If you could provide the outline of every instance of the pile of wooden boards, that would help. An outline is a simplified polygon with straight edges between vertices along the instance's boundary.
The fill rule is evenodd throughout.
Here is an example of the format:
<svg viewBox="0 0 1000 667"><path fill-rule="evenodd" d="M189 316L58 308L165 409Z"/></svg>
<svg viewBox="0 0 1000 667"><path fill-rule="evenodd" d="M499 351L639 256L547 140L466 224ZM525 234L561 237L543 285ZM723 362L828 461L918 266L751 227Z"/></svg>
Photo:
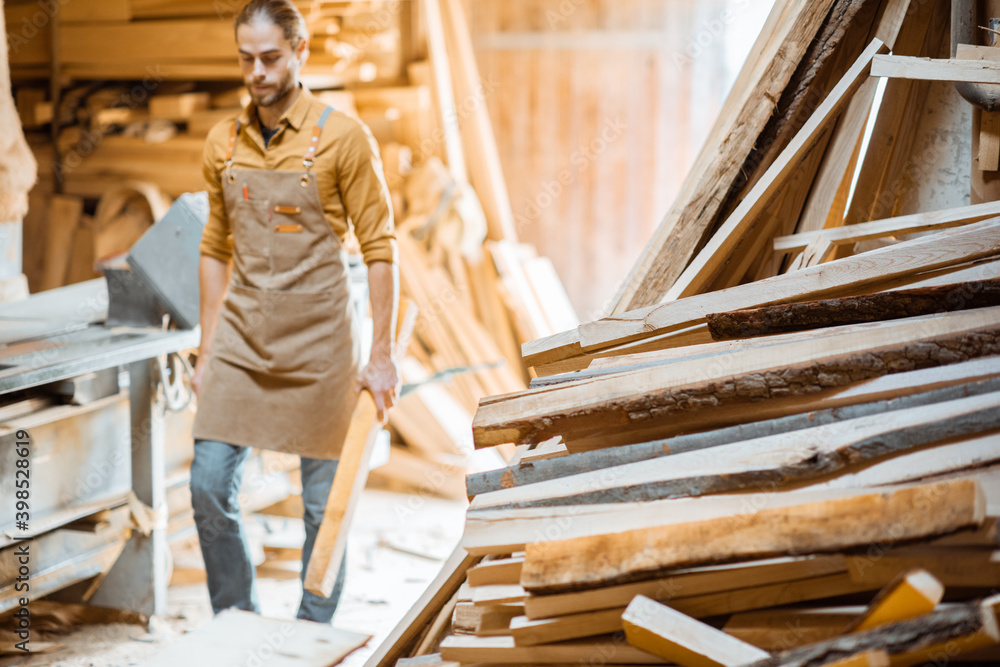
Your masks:
<svg viewBox="0 0 1000 667"><path fill-rule="evenodd" d="M161 80L231 80L234 58L232 21L244 3L238 0L180 0L64 0L52 3L23 0L6 0L7 27L11 38L11 67L15 78L31 76L46 77L54 65L61 76L73 79L139 79L156 76ZM305 17L310 39L310 59L302 74L317 81L332 83L394 81L400 76L406 46L401 41L410 33L409 2L390 0L359 2L299 0L295 3ZM58 61L53 63L53 44L58 48ZM95 31L103 37L94 41Z"/></svg>
<svg viewBox="0 0 1000 667"><path fill-rule="evenodd" d="M369 661L368 666L464 664L897 665L1000 659L1000 203L973 200L947 182L940 209L913 210L923 195L902 188L934 189L912 170L915 128L927 94L926 81L892 79L873 114L877 72L956 78L971 70L962 63L904 60L905 55L937 56L946 39L947 1L779 1L674 209L626 285L617 313L523 345L524 359L535 375L527 390L481 399L473 424L475 446L519 445L508 467L466 477L470 502L462 544L425 594ZM970 153L958 151L954 161L934 168L961 170ZM869 119L874 130L861 151L862 131Z"/></svg>

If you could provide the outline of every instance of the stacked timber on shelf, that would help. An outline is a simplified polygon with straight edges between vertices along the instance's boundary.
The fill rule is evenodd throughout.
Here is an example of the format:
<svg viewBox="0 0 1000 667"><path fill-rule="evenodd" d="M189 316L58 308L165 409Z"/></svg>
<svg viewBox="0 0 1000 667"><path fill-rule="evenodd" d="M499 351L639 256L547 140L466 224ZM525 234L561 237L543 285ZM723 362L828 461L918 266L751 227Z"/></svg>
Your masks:
<svg viewBox="0 0 1000 667"><path fill-rule="evenodd" d="M1000 202L962 202L942 210L911 211L901 204L916 120L928 89L921 77L1000 82L988 58L975 66L939 56L949 3L896 0L805 2L779 0L678 202L624 288L616 313L523 345L524 359L536 375L527 390L481 399L473 424L476 447L517 444L517 453L506 468L467 476L469 507L463 542L432 585L367 664L460 664L913 665L947 659L996 664L1000 653L1000 311ZM889 80L866 153L859 150L879 75L917 77Z"/></svg>
<svg viewBox="0 0 1000 667"><path fill-rule="evenodd" d="M391 413L390 426L394 444L389 464L372 473L373 484L464 499L463 479L472 449L470 422L480 398L524 389L528 375L521 361L519 344L579 324L549 260L518 240L461 3L367 1L361 2L299 2L310 31L310 53L302 79L324 102L367 123L378 142L400 241L402 295L419 309L416 331L401 369L408 392ZM231 21L242 2L131 0L68 0L59 4L58 18L36 2L5 3L18 107L39 164L40 178L25 225L25 262L34 291L96 277L95 266L114 265L179 194L203 190L202 157L205 136L216 123L235 117L249 99L240 82Z"/></svg>

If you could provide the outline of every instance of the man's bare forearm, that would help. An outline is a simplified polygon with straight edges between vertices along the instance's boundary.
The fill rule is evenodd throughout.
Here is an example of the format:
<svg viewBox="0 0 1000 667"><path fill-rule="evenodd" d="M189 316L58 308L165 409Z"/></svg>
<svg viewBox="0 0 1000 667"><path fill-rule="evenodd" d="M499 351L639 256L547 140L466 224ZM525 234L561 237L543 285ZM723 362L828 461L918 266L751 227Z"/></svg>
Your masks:
<svg viewBox="0 0 1000 667"><path fill-rule="evenodd" d="M398 302L398 270L394 263L383 261L375 261L368 266L368 279L373 321L373 341L371 357L372 363L390 359L393 348Z"/></svg>
<svg viewBox="0 0 1000 667"><path fill-rule="evenodd" d="M219 312L226 294L231 272L231 263L202 254L199 265L200 308L201 342L198 355L205 357L210 354L212 340Z"/></svg>

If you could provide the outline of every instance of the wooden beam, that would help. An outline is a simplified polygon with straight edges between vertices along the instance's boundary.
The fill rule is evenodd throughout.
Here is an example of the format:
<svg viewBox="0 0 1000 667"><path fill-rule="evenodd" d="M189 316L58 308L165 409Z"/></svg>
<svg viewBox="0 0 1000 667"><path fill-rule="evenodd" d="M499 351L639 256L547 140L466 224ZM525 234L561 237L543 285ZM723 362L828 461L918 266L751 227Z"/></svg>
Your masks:
<svg viewBox="0 0 1000 667"><path fill-rule="evenodd" d="M791 174L824 129L835 120L852 95L867 77L874 56L889 49L876 37L815 111L757 184L710 239L666 293L661 301L668 301L699 293L724 270L729 256L741 243L747 230L747 224L754 221L776 190Z"/></svg>
<svg viewBox="0 0 1000 667"><path fill-rule="evenodd" d="M937 233L773 278L635 311L612 318L582 324L579 328L579 344L583 350L594 350L675 330L703 322L706 312L718 312L819 298L857 294L866 287L886 282L891 278L1000 254L1000 219L992 219Z"/></svg>
<svg viewBox="0 0 1000 667"><path fill-rule="evenodd" d="M533 461L529 466L522 463L505 468L466 475L466 489L469 497L503 489L526 485L612 467L783 433L792 432L845 420L930 404L1000 390L1000 379L994 378L880 401L812 411L778 418L631 445L625 445L572 454L552 461ZM982 362L995 366L995 374L1000 376L1000 360Z"/></svg>
<svg viewBox="0 0 1000 667"><path fill-rule="evenodd" d="M963 653L1000 642L1000 634L995 616L991 610L980 604L973 603L946 608L911 620L884 626L862 633L852 634L781 653L771 658L753 663L753 667L802 667L824 664L872 649L884 649L890 656L892 665L915 665L926 661L936 654L954 658Z"/></svg>
<svg viewBox="0 0 1000 667"><path fill-rule="evenodd" d="M998 456L993 435L986 435L971 440L914 453L799 490L779 492L712 496L645 502L514 509L469 509L462 544L476 554L506 553L525 548L528 543L538 543L656 527L687 520L708 519L751 511L763 507L782 507L793 503L841 497L846 490L916 482L938 474L960 475L984 483L990 513L1000 513L1000 490L996 470ZM977 544L990 543L991 537L985 535ZM834 490L842 492L831 496L825 494ZM879 587L887 582L891 577L880 580ZM987 466L980 471L975 466Z"/></svg>
<svg viewBox="0 0 1000 667"><path fill-rule="evenodd" d="M952 547L898 548L886 549L880 558L866 555L849 556L847 561L850 575L853 581L875 585L886 585L914 569L919 568L926 570L944 586L952 588L988 588L1000 586L1000 550L976 547L965 548Z"/></svg>
<svg viewBox="0 0 1000 667"><path fill-rule="evenodd" d="M860 324L830 329L810 340L797 340L780 344L782 334L766 340L767 344L730 354L707 365L700 358L652 365L639 370L517 394L480 405L472 424L476 447L513 442L537 442L560 434L571 448L575 433L606 438L612 435L620 439L605 446L669 436L659 425L692 418L703 409L712 408L719 424L726 410L743 411L734 421L745 421L750 401L755 404L750 413L767 419L765 398L777 404L805 393L816 398L823 392L896 371L908 370L992 355L1000 351L1000 309L988 308L881 323Z"/></svg>
<svg viewBox="0 0 1000 667"><path fill-rule="evenodd" d="M950 228L1000 215L1000 201L992 201L974 205L938 211L918 213L886 219L800 233L776 238L774 242L775 252L801 252L818 237L823 237L837 245L856 243L862 241L885 237Z"/></svg>
<svg viewBox="0 0 1000 667"><path fill-rule="evenodd" d="M883 589L871 603L862 616L848 626L847 632L863 632L883 625L907 620L931 613L944 596L944 585L929 572L922 569L914 569L902 575Z"/></svg>
<svg viewBox="0 0 1000 667"><path fill-rule="evenodd" d="M770 654L699 621L644 596L637 596L628 606L622 618L627 641L631 645L686 667L734 667L758 660L769 658Z"/></svg>
<svg viewBox="0 0 1000 667"><path fill-rule="evenodd" d="M643 530L527 545L521 583L530 592L550 592L618 583L655 576L659 572L675 567L774 554L833 551L871 543L889 543L944 534L981 523L985 517L985 497L977 482L958 480L881 492L858 491L853 496L781 508L767 508L740 516L678 524Z"/></svg>
<svg viewBox="0 0 1000 667"><path fill-rule="evenodd" d="M523 554L510 557L490 560L485 560L468 571L468 583L473 587L503 584L518 584L524 560Z"/></svg>
<svg viewBox="0 0 1000 667"><path fill-rule="evenodd" d="M964 82L986 84L1000 84L1000 62L987 60L949 59L937 59L909 56L887 55L877 55L872 63L871 76L929 81Z"/></svg>
<svg viewBox="0 0 1000 667"><path fill-rule="evenodd" d="M516 242L519 238L487 105L487 93L480 78L470 32L461 0L441 0L441 13L443 20L444 34L450 56L455 94L462 102L457 121L462 135L471 182L482 205L488 225L488 235L490 239Z"/></svg>
<svg viewBox="0 0 1000 667"><path fill-rule="evenodd" d="M596 656L605 655L612 656L616 664L664 664L663 660L626 644L621 638L603 637L537 646L516 646L513 637L474 637L454 635L445 638L440 647L442 657L447 660L453 660L466 664L565 664L587 663Z"/></svg>
<svg viewBox="0 0 1000 667"><path fill-rule="evenodd" d="M846 573L846 561L842 555L823 555L799 557L784 557L739 563L690 568L676 571L663 578L573 592L529 596L524 603L525 615L530 619L540 619L611 608L624 607L638 594L662 601L690 600L686 604L698 597L742 589L784 584Z"/></svg>
<svg viewBox="0 0 1000 667"><path fill-rule="evenodd" d="M695 618L716 617L756 609L786 605L877 590L878 586L852 581L847 573L836 573L830 575L722 591L689 597L677 597L661 596L664 602L679 612ZM543 641L548 638L578 639L623 630L622 616L625 606L615 608L572 613L562 616L540 619L519 619L517 623L522 642Z"/></svg>
<svg viewBox="0 0 1000 667"><path fill-rule="evenodd" d="M961 283L929 288L888 291L859 296L779 305L720 313L711 313L706 316L708 327L714 339L721 340L744 338L796 331L802 331L874 321L884 321L924 315L1000 305L1000 279Z"/></svg>
<svg viewBox="0 0 1000 667"><path fill-rule="evenodd" d="M1000 392L817 426L805 432L796 431L713 447L709 449L656 458L478 495L473 506L477 508L493 507L497 508L570 505L589 503L632 502L707 495L753 489L777 489L835 473L866 462L889 457L933 443L1000 429Z"/></svg>

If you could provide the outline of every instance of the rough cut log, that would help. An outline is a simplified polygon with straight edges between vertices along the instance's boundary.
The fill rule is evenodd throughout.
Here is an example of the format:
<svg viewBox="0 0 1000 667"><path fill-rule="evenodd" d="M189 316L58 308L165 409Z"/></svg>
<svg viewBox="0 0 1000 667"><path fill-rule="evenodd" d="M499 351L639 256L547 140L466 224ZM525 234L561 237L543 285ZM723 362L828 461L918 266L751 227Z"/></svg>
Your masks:
<svg viewBox="0 0 1000 667"><path fill-rule="evenodd" d="M884 626L863 633L853 634L785 652L771 658L753 663L753 667L812 667L822 665L871 649L883 649L890 654L894 665L920 664L936 653L953 657L963 652L993 645L1000 641L996 618L991 609L978 604L968 604L945 609L911 620Z"/></svg>
<svg viewBox="0 0 1000 667"><path fill-rule="evenodd" d="M715 340L742 338L876 321L881 321L1000 305L1000 279L960 283L938 287L873 293L868 295L777 305L760 308L708 314L706 318L710 332Z"/></svg>
<svg viewBox="0 0 1000 667"><path fill-rule="evenodd" d="M890 399L814 411L699 433L641 443L572 454L558 459L523 462L511 467L466 475L466 490L469 497L503 489L537 483L601 469L649 460L757 438L806 429L874 414L879 414L956 399L1000 390L1000 377ZM978 363L995 367L994 373L1000 376L1000 359L989 359Z"/></svg>
<svg viewBox="0 0 1000 667"><path fill-rule="evenodd" d="M770 654L699 621L644 596L637 596L628 606L622 617L627 640L631 645L686 667L734 667L751 662L770 658Z"/></svg>
<svg viewBox="0 0 1000 667"><path fill-rule="evenodd" d="M572 505L591 503L632 502L709 495L753 489L777 489L838 472L852 466L891 456L933 443L1000 429L1000 392L882 414L877 414L809 429L723 445L706 451L697 451L582 473L568 477L482 494L475 498L474 508L493 507L497 508Z"/></svg>
<svg viewBox="0 0 1000 667"><path fill-rule="evenodd" d="M695 521L636 531L527 545L521 583L530 592L554 592L594 587L648 578L671 568L778 554L835 551L873 543L891 543L941 535L980 524L984 520L986 500L982 490L975 481L960 480L874 492L862 491L842 498L774 509L769 508L739 516L730 516L708 521Z"/></svg>
<svg viewBox="0 0 1000 667"><path fill-rule="evenodd" d="M958 362L1000 353L1000 308L989 308L889 322L852 325L816 334L813 340L800 340L782 345L778 336L757 348L739 351L706 365L700 358L654 365L642 370L501 397L480 405L472 424L476 447L515 442L538 442L560 434L572 451L572 440L583 435L596 439L619 438L602 445L627 444L669 435L669 425L711 408L714 423L723 423L728 409L742 413L727 418L744 422L748 413L763 419L770 404L805 396L819 396L821 392L887 374Z"/></svg>

